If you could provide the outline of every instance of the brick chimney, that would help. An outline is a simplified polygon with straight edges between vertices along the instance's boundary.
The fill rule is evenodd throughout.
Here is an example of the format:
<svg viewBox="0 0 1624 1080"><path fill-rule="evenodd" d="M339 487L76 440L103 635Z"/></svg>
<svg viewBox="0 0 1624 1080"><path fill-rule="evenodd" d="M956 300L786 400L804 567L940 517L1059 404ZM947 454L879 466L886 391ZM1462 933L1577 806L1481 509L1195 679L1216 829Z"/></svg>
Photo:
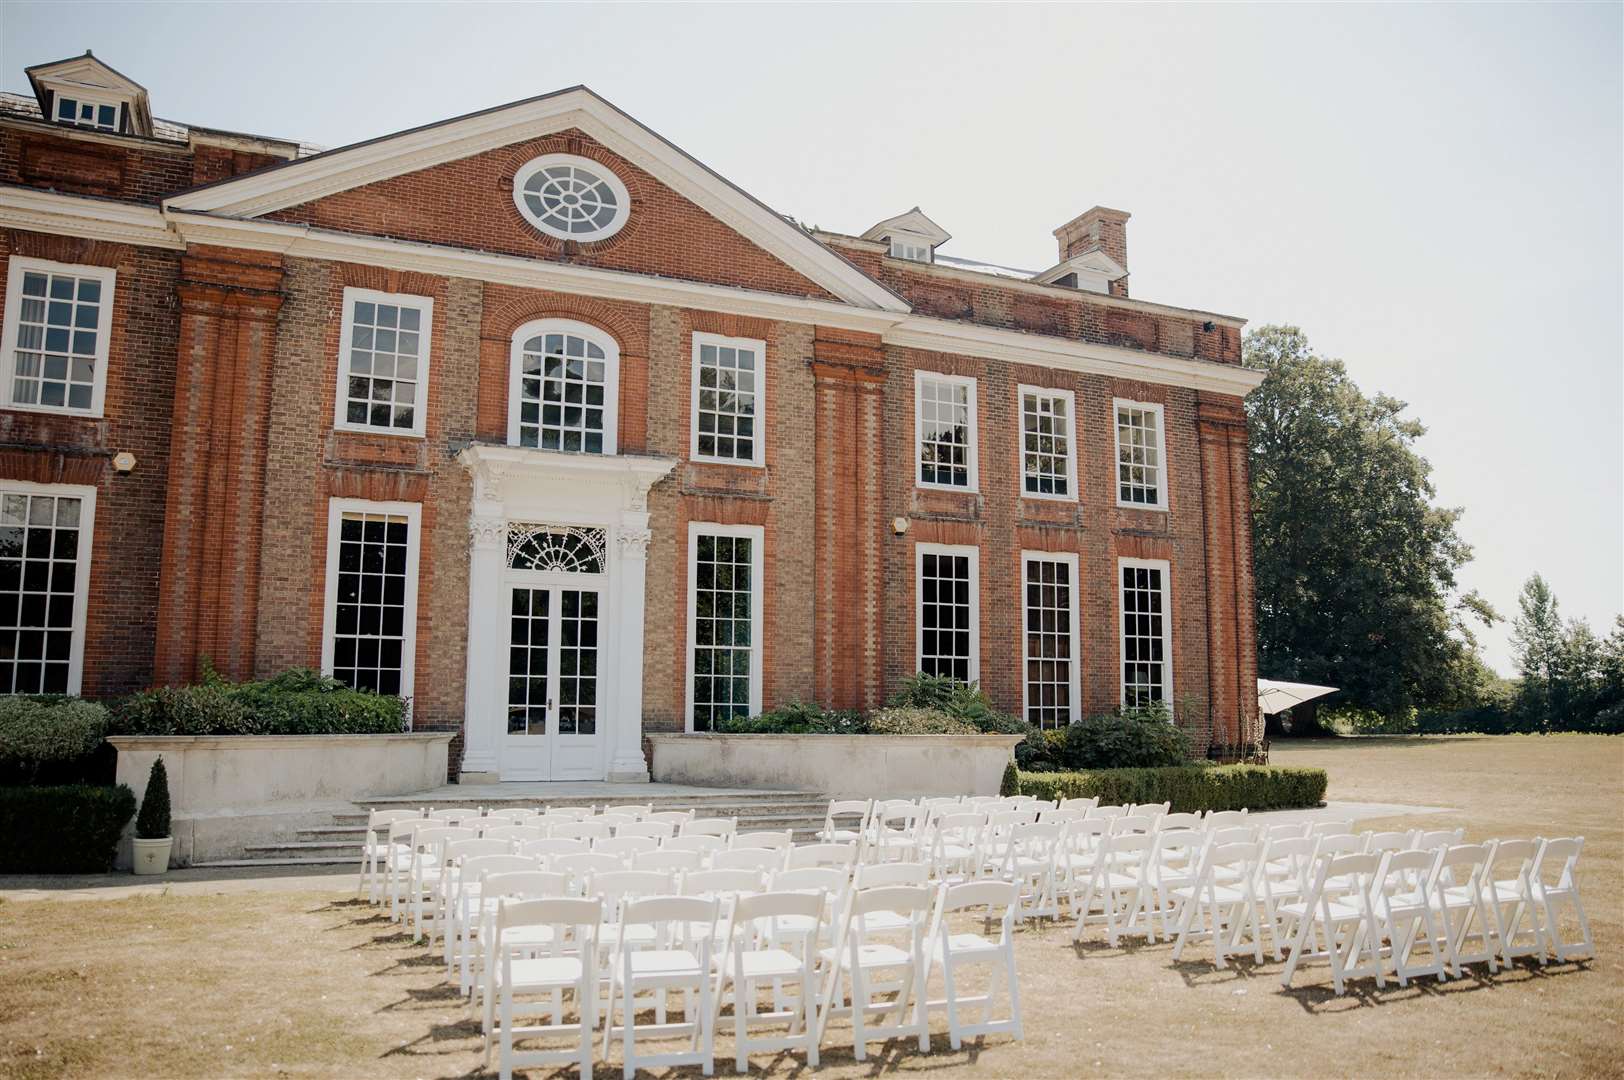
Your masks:
<svg viewBox="0 0 1624 1080"><path fill-rule="evenodd" d="M1126 212L1101 206L1095 206L1054 231L1059 245L1059 261L1063 263L1069 259L1095 251L1103 252L1125 270L1129 267L1126 252L1126 223L1131 215ZM1125 295L1126 281L1119 283Z"/></svg>

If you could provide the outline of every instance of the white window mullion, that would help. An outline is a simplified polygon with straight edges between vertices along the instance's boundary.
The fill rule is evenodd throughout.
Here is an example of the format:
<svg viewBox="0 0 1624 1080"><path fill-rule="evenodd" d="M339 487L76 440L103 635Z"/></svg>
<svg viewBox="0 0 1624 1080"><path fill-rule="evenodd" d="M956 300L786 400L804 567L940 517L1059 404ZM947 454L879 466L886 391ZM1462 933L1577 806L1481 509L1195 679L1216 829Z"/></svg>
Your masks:
<svg viewBox="0 0 1624 1080"><path fill-rule="evenodd" d="M351 687L412 698L414 686L421 504L332 498L329 502L322 670Z"/></svg>
<svg viewBox="0 0 1624 1080"><path fill-rule="evenodd" d="M762 710L761 663L764 528L760 526L690 522L688 534L688 589L686 722L689 731L712 731L718 720L756 715Z"/></svg>
<svg viewBox="0 0 1624 1080"><path fill-rule="evenodd" d="M920 543L916 545L916 669L924 674L951 677L963 683L979 681L979 551L976 547Z"/></svg>

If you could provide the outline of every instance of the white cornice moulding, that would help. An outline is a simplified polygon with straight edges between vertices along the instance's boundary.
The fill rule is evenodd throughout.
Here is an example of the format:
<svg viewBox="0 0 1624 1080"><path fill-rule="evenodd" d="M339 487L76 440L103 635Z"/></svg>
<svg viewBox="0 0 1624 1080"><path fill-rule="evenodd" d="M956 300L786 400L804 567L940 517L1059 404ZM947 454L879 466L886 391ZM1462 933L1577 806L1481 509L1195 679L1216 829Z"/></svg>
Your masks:
<svg viewBox="0 0 1624 1080"><path fill-rule="evenodd" d="M261 173L204 187L165 200L165 209L201 211L252 218L365 184L420 170L574 127L644 170L826 290L853 305L888 311L908 311L907 303L808 234L592 92L579 88L313 156Z"/></svg>
<svg viewBox="0 0 1624 1080"><path fill-rule="evenodd" d="M158 208L10 186L0 186L0 226L36 232L51 233L144 246L177 249L185 248L185 240L170 228Z"/></svg>

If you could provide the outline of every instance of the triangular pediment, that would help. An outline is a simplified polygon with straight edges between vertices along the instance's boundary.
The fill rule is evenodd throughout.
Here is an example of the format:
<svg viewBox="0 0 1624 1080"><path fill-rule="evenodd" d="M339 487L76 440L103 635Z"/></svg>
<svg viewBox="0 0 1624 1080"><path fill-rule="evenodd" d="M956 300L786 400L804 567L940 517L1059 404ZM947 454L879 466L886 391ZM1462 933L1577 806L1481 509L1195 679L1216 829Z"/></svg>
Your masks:
<svg viewBox="0 0 1624 1080"><path fill-rule="evenodd" d="M881 221L861 234L861 239L874 240L883 240L897 234L903 234L925 240L932 249L943 244L951 238L950 234L926 215L916 206L909 211Z"/></svg>
<svg viewBox="0 0 1624 1080"><path fill-rule="evenodd" d="M578 133L606 152L626 162L836 299L868 309L907 312L906 303L800 228L585 87L577 87L344 147L197 188L165 200L165 209L238 218L284 217L284 212L356 189L516 147Z"/></svg>
<svg viewBox="0 0 1624 1080"><path fill-rule="evenodd" d="M131 126L136 134L150 135L153 127L147 90L93 55L88 49L84 54L49 63L32 66L25 70L44 116L49 119L53 114L51 99L58 91L70 93L79 90L116 97L129 103Z"/></svg>

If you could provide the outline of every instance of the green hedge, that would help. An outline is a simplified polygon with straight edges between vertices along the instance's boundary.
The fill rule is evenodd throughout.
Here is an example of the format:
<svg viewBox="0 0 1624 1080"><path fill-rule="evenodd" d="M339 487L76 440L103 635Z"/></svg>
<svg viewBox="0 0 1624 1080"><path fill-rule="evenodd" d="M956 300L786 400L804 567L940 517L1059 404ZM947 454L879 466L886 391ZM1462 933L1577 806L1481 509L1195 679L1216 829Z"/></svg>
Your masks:
<svg viewBox="0 0 1624 1080"><path fill-rule="evenodd" d="M1246 765L1216 766L1193 765L1161 768L1129 768L1068 772L1020 773L1019 793L1046 800L1096 796L1102 805L1171 802L1174 812L1244 809L1263 810L1314 807L1323 801L1329 777L1322 769Z"/></svg>
<svg viewBox="0 0 1624 1080"><path fill-rule="evenodd" d="M106 787L75 785L47 787L0 787L0 873L103 873L111 868L120 835L135 812L135 796L126 785Z"/></svg>
<svg viewBox="0 0 1624 1080"><path fill-rule="evenodd" d="M0 782L31 783L58 779L77 762L90 758L102 743L109 721L108 711L100 704L69 697L0 697Z"/></svg>
<svg viewBox="0 0 1624 1080"><path fill-rule="evenodd" d="M131 695L115 707L109 733L139 735L335 734L378 734L399 732L405 729L405 701L399 697L354 690L337 681L306 669L293 669L268 680L236 684L213 680L195 686L158 688Z"/></svg>

